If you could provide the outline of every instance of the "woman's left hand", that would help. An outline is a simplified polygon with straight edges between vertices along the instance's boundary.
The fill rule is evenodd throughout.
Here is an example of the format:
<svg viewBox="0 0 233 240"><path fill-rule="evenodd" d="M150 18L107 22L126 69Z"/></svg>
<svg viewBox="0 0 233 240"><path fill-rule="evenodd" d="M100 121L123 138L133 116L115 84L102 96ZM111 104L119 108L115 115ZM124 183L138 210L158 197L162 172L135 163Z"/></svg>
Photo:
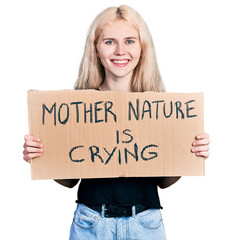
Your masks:
<svg viewBox="0 0 233 240"><path fill-rule="evenodd" d="M207 133L203 133L198 135L197 134L196 139L192 144L193 148L192 146L191 152L195 153L198 156L204 157L206 160L209 156L209 142L210 144L209 134Z"/></svg>

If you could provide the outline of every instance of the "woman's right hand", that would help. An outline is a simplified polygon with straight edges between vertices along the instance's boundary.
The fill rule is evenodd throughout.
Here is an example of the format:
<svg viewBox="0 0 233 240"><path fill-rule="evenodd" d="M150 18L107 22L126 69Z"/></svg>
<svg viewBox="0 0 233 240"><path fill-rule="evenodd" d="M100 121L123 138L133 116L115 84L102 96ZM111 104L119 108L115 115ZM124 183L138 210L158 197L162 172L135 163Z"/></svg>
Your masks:
<svg viewBox="0 0 233 240"><path fill-rule="evenodd" d="M43 146L40 142L40 139L36 137L28 135L25 135L24 138L25 142L23 146L24 148L23 154L23 158L26 162L31 163L31 159L37 157L41 156L41 155L43 152Z"/></svg>

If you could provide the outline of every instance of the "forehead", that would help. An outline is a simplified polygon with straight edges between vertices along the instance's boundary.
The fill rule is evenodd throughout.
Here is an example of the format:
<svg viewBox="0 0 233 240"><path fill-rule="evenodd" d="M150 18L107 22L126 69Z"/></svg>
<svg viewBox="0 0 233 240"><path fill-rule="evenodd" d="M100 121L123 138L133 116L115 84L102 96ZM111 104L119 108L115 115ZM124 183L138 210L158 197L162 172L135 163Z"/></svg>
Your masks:
<svg viewBox="0 0 233 240"><path fill-rule="evenodd" d="M125 21L120 21L116 22L108 24L102 29L101 36L103 38L112 37L110 38L127 37L134 37L138 38L138 31L127 22Z"/></svg>

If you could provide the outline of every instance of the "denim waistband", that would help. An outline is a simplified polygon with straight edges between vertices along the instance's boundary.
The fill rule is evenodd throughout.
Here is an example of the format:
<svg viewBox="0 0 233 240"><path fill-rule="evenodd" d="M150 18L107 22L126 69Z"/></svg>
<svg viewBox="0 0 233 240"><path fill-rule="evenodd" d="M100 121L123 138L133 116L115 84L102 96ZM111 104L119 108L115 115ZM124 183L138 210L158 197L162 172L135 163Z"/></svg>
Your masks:
<svg viewBox="0 0 233 240"><path fill-rule="evenodd" d="M133 206L124 207L122 206L116 206L108 204L104 204L100 205L88 205L90 208L101 213L101 216L106 217L127 217L134 216L139 213L148 209L150 208L146 206L141 204L140 204Z"/></svg>

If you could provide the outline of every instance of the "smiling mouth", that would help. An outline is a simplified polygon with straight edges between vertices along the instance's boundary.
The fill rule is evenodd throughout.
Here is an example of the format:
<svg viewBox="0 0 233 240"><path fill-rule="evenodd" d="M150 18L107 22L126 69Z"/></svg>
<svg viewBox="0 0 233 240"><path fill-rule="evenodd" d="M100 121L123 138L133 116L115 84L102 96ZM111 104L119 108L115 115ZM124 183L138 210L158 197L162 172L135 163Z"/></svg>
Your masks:
<svg viewBox="0 0 233 240"><path fill-rule="evenodd" d="M128 59L120 59L122 60L118 59L112 59L111 61L115 66L120 67L124 67L128 64L130 60Z"/></svg>

